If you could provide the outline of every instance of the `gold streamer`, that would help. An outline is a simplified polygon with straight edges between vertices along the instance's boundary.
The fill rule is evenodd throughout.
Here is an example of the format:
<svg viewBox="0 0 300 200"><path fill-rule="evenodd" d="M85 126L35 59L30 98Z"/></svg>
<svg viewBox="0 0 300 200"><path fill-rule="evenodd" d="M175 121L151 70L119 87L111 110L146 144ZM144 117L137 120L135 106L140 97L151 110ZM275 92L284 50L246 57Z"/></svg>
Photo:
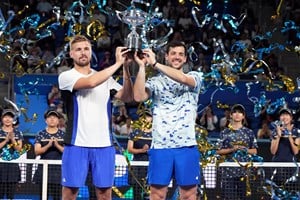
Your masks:
<svg viewBox="0 0 300 200"><path fill-rule="evenodd" d="M56 18L54 17L51 18L42 23L37 27L37 31L38 31L43 28L48 24L54 21L56 21Z"/></svg>
<svg viewBox="0 0 300 200"><path fill-rule="evenodd" d="M86 10L87 14L91 17L93 16L93 12L96 7L96 4L95 3L91 3L90 5Z"/></svg>
<svg viewBox="0 0 300 200"><path fill-rule="evenodd" d="M26 73L23 67L19 61L16 61L16 65L14 69L14 73L15 72L17 77L20 77L26 74Z"/></svg>
<svg viewBox="0 0 300 200"><path fill-rule="evenodd" d="M108 32L106 30L104 25L98 20L94 20L92 21L88 24L86 29L87 35L93 39L93 40L97 40L101 37L103 36L107 36L108 34Z"/></svg>
<svg viewBox="0 0 300 200"><path fill-rule="evenodd" d="M33 123L37 121L38 117L38 114L37 113L33 113L32 118L29 118L27 113L27 109L23 107L21 107L20 110L24 117L24 121L27 122L33 122ZM25 100L25 101L29 101L30 100L26 100L28 97L29 96L25 95Z"/></svg>
<svg viewBox="0 0 300 200"><path fill-rule="evenodd" d="M21 29L17 31L17 35L20 37L24 35L25 33L25 29Z"/></svg>
<svg viewBox="0 0 300 200"><path fill-rule="evenodd" d="M229 75L225 72L227 71L226 68L227 67L222 67L221 70L222 77L223 77L225 81L225 85L231 84L229 85L234 86L235 86L235 83L237 79L237 76L235 75Z"/></svg>
<svg viewBox="0 0 300 200"><path fill-rule="evenodd" d="M23 9L17 12L17 15L20 15L24 13L27 8L28 10L29 6L27 5L25 5Z"/></svg>
<svg viewBox="0 0 300 200"><path fill-rule="evenodd" d="M191 3L192 1L195 5L200 6L201 2L196 0L190 0ZM182 5L186 4L185 3L185 0L178 0L178 3Z"/></svg>
<svg viewBox="0 0 300 200"><path fill-rule="evenodd" d="M246 196L251 196L252 192L251 192L250 177L249 179L250 175L250 170L253 166L253 162L252 161L247 163L244 165L243 165L237 160L233 157L233 159L238 165L246 170L246 175L240 179L242 180L240 181L246 181ZM239 144L243 144L242 142Z"/></svg>
<svg viewBox="0 0 300 200"><path fill-rule="evenodd" d="M4 79L6 76L7 75L3 72L0 72L0 79Z"/></svg>
<svg viewBox="0 0 300 200"><path fill-rule="evenodd" d="M276 15L271 16L271 19L274 20L278 18L279 18L280 14L280 10L283 2L283 0L280 0L280 1L276 10Z"/></svg>
<svg viewBox="0 0 300 200"><path fill-rule="evenodd" d="M136 113L140 116L138 119L139 120L132 121L131 124L132 128L135 129L143 130L147 129L151 129L152 125L152 122L147 121L146 118L146 109L144 105L143 107L143 103L140 103L138 106ZM145 102L149 107L150 103L149 101L148 101L146 102Z"/></svg>
<svg viewBox="0 0 300 200"><path fill-rule="evenodd" d="M186 4L185 3L185 0L178 0L178 3L182 5Z"/></svg>
<svg viewBox="0 0 300 200"><path fill-rule="evenodd" d="M208 132L204 127L197 125L196 124L195 128L197 145L198 149L201 153L203 155L201 159L201 165L203 168L207 166L210 163L215 163L218 165L221 161L222 163L223 158L219 159L219 157L218 159L216 153L213 153L217 148L209 143L207 139L208 133Z"/></svg>
<svg viewBox="0 0 300 200"><path fill-rule="evenodd" d="M226 109L230 107L228 104L223 104L219 101L217 101L216 104L217 104L217 108L222 109Z"/></svg>
<svg viewBox="0 0 300 200"><path fill-rule="evenodd" d="M201 2L200 1L192 0L192 1L195 5L200 6L201 4Z"/></svg>
<svg viewBox="0 0 300 200"><path fill-rule="evenodd" d="M125 198L124 195L123 193L122 195L122 193L117 187L113 186L112 189L116 194L117 196L121 198Z"/></svg>
<svg viewBox="0 0 300 200"><path fill-rule="evenodd" d="M130 174L136 182L145 193L149 195L150 193L150 188L151 187L147 186L146 181L146 179L142 179L143 184L142 182L141 184L141 182L136 176L133 172L131 166L130 162L128 158L128 156L125 156L127 164L128 164L128 170Z"/></svg>
<svg viewBox="0 0 300 200"><path fill-rule="evenodd" d="M78 23L77 23L75 24L74 24L72 28L74 31L75 35L80 34L82 29L82 25Z"/></svg>
<svg viewBox="0 0 300 200"><path fill-rule="evenodd" d="M296 87L292 79L285 75L279 75L280 79L282 80L284 85L286 86L287 92L292 93L295 91Z"/></svg>

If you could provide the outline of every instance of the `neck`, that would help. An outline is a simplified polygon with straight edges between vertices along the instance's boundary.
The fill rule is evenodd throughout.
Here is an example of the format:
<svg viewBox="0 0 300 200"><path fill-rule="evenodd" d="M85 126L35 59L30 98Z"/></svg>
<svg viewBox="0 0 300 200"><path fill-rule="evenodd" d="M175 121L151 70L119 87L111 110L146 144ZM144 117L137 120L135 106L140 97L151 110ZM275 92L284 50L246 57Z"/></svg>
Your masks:
<svg viewBox="0 0 300 200"><path fill-rule="evenodd" d="M91 69L89 65L85 66L82 66L84 67L78 66L73 67L79 72L83 74L87 75L91 73Z"/></svg>
<svg viewBox="0 0 300 200"><path fill-rule="evenodd" d="M58 131L58 127L48 127L46 128L47 132L51 134L52 133L56 133Z"/></svg>
<svg viewBox="0 0 300 200"><path fill-rule="evenodd" d="M2 129L5 130L9 130L13 129L13 126L11 125L2 125Z"/></svg>
<svg viewBox="0 0 300 200"><path fill-rule="evenodd" d="M239 129L243 127L243 124L240 122L231 122L231 125L234 130L235 130Z"/></svg>

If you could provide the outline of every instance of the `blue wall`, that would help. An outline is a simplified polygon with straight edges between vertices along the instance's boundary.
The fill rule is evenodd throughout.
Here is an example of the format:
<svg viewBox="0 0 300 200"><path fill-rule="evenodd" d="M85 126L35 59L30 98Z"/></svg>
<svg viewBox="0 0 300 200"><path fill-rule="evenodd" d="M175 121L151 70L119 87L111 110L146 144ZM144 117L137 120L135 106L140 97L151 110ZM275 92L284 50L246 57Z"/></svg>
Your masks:
<svg viewBox="0 0 300 200"><path fill-rule="evenodd" d="M23 77L14 77L14 83L15 101L19 108L23 108L24 112L20 117L20 129L26 134L34 134L45 127L45 124L43 116L48 107L47 102L47 95L50 91L52 85L57 83L57 75L24 75ZM253 110L254 110L254 103L248 99L256 98L259 99L263 90L266 95L266 99L271 100L272 103L283 96L286 100L290 108L295 110L299 108L299 103L293 102L293 98L300 96L300 92L297 91L292 94L280 90L274 91L265 91L263 83L255 84L254 83L250 85L250 92L246 84L250 82L246 81L238 81L235 88L229 87L225 88L224 86L220 87L213 85L211 86L199 96L199 105L198 109L199 115L207 105L211 104L214 112L219 118L223 116L223 110L217 107L217 101L219 101L223 104L234 105L232 104L240 103L244 105L247 110L247 115L251 122L252 126L251 128L256 129L259 122L259 118L255 118ZM37 116L34 120L33 117L36 114Z"/></svg>
<svg viewBox="0 0 300 200"><path fill-rule="evenodd" d="M46 124L43 117L44 113L48 108L47 100L47 96L50 91L53 84L57 84L57 75L25 75L20 77L14 77L14 84L15 102L19 108L23 111L19 119L20 121L19 129L25 134L35 134L39 131L45 128Z"/></svg>

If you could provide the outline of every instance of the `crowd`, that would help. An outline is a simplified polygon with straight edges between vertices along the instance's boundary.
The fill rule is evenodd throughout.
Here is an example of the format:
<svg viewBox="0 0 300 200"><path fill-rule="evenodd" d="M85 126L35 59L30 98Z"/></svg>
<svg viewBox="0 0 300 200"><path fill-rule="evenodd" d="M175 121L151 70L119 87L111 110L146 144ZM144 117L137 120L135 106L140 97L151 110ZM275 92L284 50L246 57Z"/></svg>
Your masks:
<svg viewBox="0 0 300 200"><path fill-rule="evenodd" d="M112 129L117 134L128 136L128 151L134 155L134 160L149 160L148 173L140 172L133 168L130 182L134 187L135 199L142 199L140 181L145 179L150 186L150 199L166 199L169 182L175 177L181 199L196 199L198 186L201 182L201 169L199 163L200 154L197 146L195 126L199 125L210 132L215 131L219 132L220 145L216 153L227 157L229 161L249 161L238 153L242 151L250 155L257 154L257 138L268 138L271 142L270 150L274 162L294 162L299 151L300 140L299 129L293 125L294 113L286 106L277 111L276 116L265 116L260 130L256 133L247 125L247 111L242 104L235 104L224 110L224 117L220 118L214 113L211 105L207 105L203 113L197 113L198 100L204 80L203 73L210 72L211 57L214 53L213 49L199 51L199 60L193 64L188 60L186 44L198 40L208 46L214 46L214 38L222 39L227 51L236 40L243 42L250 49L264 44L253 39L260 31L252 9L244 5L252 1L241 1L237 9L239 14L246 9L251 19L243 24L240 37L225 34L212 28L200 32L192 21L190 7L171 1L157 2L163 10L163 14L166 18L175 20L174 33L170 39L164 53L164 61L158 59L158 54L149 49L144 49L141 57L136 54L132 57L128 56L129 50L122 46L124 33L121 22L113 15L105 15L93 9L93 19L97 18L104 24L109 33L107 38L102 37L97 41L91 41L84 36L78 34L70 40L69 55L72 60L65 60L49 69L45 63L51 62L64 46L65 30L57 29L51 37L38 41L36 37L35 29L30 28L26 36L28 40L27 48L29 56L24 60L19 60L24 66L25 71L31 73L55 73L59 74L58 85L53 85L48 95L48 108L44 115L46 127L35 136L34 153L42 159L62 159L61 175L54 177L51 170L59 170L49 168L49 194L55 199L76 199L80 188L85 185L87 175L92 176L92 183L95 187L95 194L98 199L111 199L114 174L115 150L111 137ZM14 126L14 121L17 117L15 111L4 109L1 115L1 151L7 150L18 151L22 148L23 134ZM247 184L239 181L246 173L244 169L231 170L224 168L222 179L222 199L245 199ZM153 107L145 112L145 123L152 126L142 126L137 130L132 127L132 117L126 107L126 103L135 102L144 102L150 99L153 101ZM64 2L42 0L32 1L28 13L39 13L45 22L51 18L54 5L65 9L70 7L73 1ZM18 168L8 179L6 174L1 183L5 189L0 195L13 199L15 185L18 181ZM274 54L264 56L272 72L282 73ZM145 64L160 72L157 76L146 78ZM41 182L42 171L39 166L33 180L36 184ZM134 82L131 78L132 74L130 67L134 61L136 69ZM123 78L123 85L119 84L113 77L116 73ZM118 8L114 0L106 2L110 8ZM240 189L232 196L225 191L229 189L235 192L234 188ZM116 115L111 115L111 105L117 107ZM83 23L90 24L92 19L86 18ZM278 184L288 177L278 177ZM290 6L296 6L296 2L289 0ZM16 4L13 9L19 10L21 4ZM16 44L14 52L22 48ZM1 169L7 169L8 165L1 165ZM163 34L165 30L157 30ZM251 55L243 54L244 58ZM62 184L62 193L59 192Z"/></svg>
<svg viewBox="0 0 300 200"><path fill-rule="evenodd" d="M229 54L234 57L238 56L244 60L257 55L251 50L264 47L268 48L272 42L268 38L259 40L257 36L263 37L262 25L259 24L258 17L254 14L255 2L250 0L246 1L235 0L229 2L226 9L224 3L218 2L213 2L211 11L206 8L206 2L201 3L202 15L207 15L211 12L226 12L236 18L245 12L247 16L238 28L241 34L235 34L229 24L223 25L228 29L226 33L209 24L203 28L198 28L192 16L192 8L193 4L189 2L182 4L177 1L169 1L157 1L156 5L160 7L164 19L172 21L173 34L169 37L169 41L176 40L184 41L186 44L202 44L209 48L200 48L196 45L196 50L197 58L189 62L185 68L186 71L195 70L200 70L206 73L211 72L212 59L217 47L215 42L221 39L224 46L224 50ZM71 67L72 63L67 55L56 63L52 60L64 50L69 30L65 24L61 23L62 24L51 31L51 36L39 39L36 27L27 27L23 36L16 36L13 46L12 53L17 54L24 50L28 53L28 57L24 58L18 56L14 58L14 68L20 63L24 71L30 73L59 73ZM80 25L82 29L97 20L101 23L105 31L101 31L101 37L93 38L93 61L92 68L100 70L108 66L113 63L115 58L111 56L114 52L115 47L123 44L129 29L126 24L122 23L111 10L117 10L122 11L126 9L125 4L109 0L104 8L106 13L102 12L95 8L91 8L90 15L83 13L84 17ZM26 16L34 14L39 14L40 18L39 24L48 23L46 22L56 16L51 10L58 7L62 14L73 6L74 1L66 1L62 2L54 0L32 0L30 1L23 1L16 4L12 3L11 8L15 13L23 9L25 5L29 5L22 15L12 21L11 27L17 27L22 21L22 16ZM289 10L289 12L284 12L282 18L282 23L287 20L294 20L297 24L299 21L299 15L297 11L300 7L297 1L289 0L282 5L283 11ZM278 64L278 58L277 54L272 52L263 54L261 59L265 61L274 75L284 74L284 68ZM159 26L150 33L150 37L155 37L157 38L165 36L168 31L166 27ZM232 45L238 42L244 44L244 52L236 52L237 55L232 55ZM297 40L292 30L289 34L290 41L296 44ZM275 7L277 1L262 2L264 4ZM24 47L19 39L26 37L27 41ZM253 75L244 75L241 78L253 79ZM267 74L261 74L262 78ZM81 1L84 4L89 2Z"/></svg>

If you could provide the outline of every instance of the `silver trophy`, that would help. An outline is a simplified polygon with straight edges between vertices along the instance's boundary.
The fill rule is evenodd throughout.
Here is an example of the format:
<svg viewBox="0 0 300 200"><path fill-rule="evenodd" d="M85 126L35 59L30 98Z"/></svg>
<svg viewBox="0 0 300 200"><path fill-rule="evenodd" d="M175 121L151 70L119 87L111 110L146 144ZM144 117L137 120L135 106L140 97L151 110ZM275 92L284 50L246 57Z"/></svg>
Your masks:
<svg viewBox="0 0 300 200"><path fill-rule="evenodd" d="M116 11L116 14L119 19L120 20L125 23L129 25L131 31L128 35L126 40L125 38L126 47L133 51L138 51L141 49L141 45L142 45L141 39L137 31L137 27L145 23L145 19L147 15L147 13L141 10L136 8L133 5L126 10L124 11Z"/></svg>

